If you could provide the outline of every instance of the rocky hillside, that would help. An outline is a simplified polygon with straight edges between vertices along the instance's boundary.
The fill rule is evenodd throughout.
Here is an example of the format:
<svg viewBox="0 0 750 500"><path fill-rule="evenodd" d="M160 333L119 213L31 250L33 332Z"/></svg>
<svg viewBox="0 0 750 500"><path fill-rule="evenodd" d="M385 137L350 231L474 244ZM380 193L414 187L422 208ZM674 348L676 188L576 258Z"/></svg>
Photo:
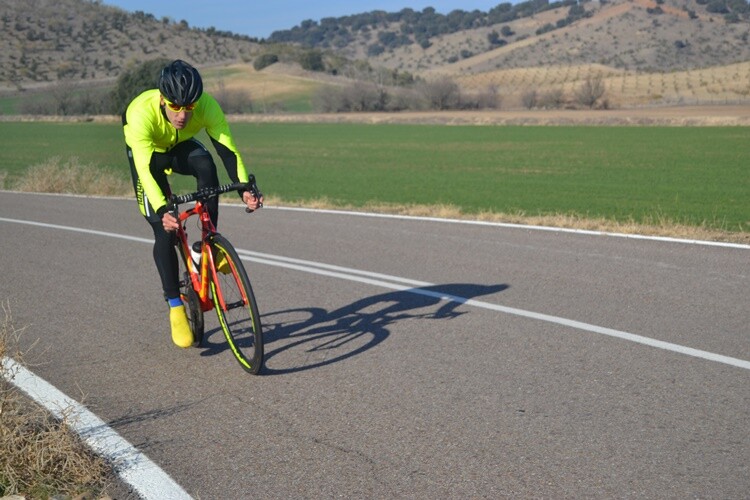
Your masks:
<svg viewBox="0 0 750 500"><path fill-rule="evenodd" d="M418 12L408 8L395 13L375 12L304 22L289 30L274 33L268 40L258 40L210 28L188 26L187 22L166 18L158 19L145 12L130 13L94 0L0 0L0 37L3 49L0 53L0 91L37 88L59 80L100 82L115 79L127 66L159 57L181 57L203 67L253 61L260 55L279 54L294 46L330 53L419 76L446 74L463 79L521 68L579 67L595 65L614 74L660 73L735 65L750 60L750 8L746 0L564 0L551 3L547 0L527 0L515 4L500 3L488 12L455 10L446 16L428 8Z"/></svg>
<svg viewBox="0 0 750 500"><path fill-rule="evenodd" d="M514 4L501 3L487 13L456 11L444 16L429 8L417 13L409 8L393 14L377 11L364 14L305 22L289 30L273 33L269 40L290 43L299 43L336 51L351 58L366 58L373 63L407 71L418 72L456 64L464 71L485 71L491 69L561 65L599 64L623 70L654 71L682 70L724 65L749 60L750 8L746 0L568 0L554 2L543 0L530 0Z"/></svg>
<svg viewBox="0 0 750 500"><path fill-rule="evenodd" d="M0 0L0 37L3 49L0 53L0 88L29 88L61 79L82 80L99 80L116 78L127 65L159 57L181 57L201 65L240 60L249 60L258 46L257 41L213 29L190 28L186 22L167 19L157 19L152 15L142 12L129 13L121 9L103 5L99 1L83 0Z"/></svg>

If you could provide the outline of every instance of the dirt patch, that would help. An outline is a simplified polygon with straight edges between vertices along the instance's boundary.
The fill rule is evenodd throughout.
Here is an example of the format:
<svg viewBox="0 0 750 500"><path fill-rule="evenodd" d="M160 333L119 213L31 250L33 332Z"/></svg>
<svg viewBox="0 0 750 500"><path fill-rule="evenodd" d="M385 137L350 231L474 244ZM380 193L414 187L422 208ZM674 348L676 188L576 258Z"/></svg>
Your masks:
<svg viewBox="0 0 750 500"><path fill-rule="evenodd" d="M415 112L382 113L297 114L259 115L233 115L229 117L231 121L264 123L269 122L338 123L401 124L483 125L652 125L675 126L750 126L750 105L714 105L710 106L661 107L605 110L520 110Z"/></svg>
<svg viewBox="0 0 750 500"><path fill-rule="evenodd" d="M627 108L607 110L527 110L523 109L464 111L430 111L381 113L377 112L363 113L298 114L254 114L228 115L229 122L264 123L347 123L402 124L471 125L649 125L676 126L750 126L750 104ZM108 115L86 116L46 116L0 115L0 122L26 121L119 122L121 117Z"/></svg>

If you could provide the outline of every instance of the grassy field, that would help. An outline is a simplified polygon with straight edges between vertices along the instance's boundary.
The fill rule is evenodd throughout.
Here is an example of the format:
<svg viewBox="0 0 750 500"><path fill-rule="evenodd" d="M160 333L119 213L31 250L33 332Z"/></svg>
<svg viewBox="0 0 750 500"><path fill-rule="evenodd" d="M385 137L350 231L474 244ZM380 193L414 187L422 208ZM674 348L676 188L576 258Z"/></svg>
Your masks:
<svg viewBox="0 0 750 500"><path fill-rule="evenodd" d="M518 217L557 216L655 225L672 224L704 227L732 232L750 232L750 180L746 173L747 151L750 129L743 127L530 127L333 124L264 124L234 123L233 128L238 145L265 193L279 202L308 204L321 201L328 206L352 207L379 206L454 206L457 213L479 217L491 213ZM5 171L5 186L12 188L31 166L49 164L55 157L107 169L126 181L129 175L120 128L117 124L85 123L4 123L0 127L5 144L0 153L0 172ZM178 176L177 189L188 189L191 183Z"/></svg>

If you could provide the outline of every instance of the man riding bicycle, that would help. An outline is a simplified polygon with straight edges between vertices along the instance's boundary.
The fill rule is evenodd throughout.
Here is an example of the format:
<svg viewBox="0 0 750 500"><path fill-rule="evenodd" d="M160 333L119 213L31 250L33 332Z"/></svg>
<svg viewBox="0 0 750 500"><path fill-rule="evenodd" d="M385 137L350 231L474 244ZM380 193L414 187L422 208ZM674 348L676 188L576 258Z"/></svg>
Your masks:
<svg viewBox="0 0 750 500"><path fill-rule="evenodd" d="M205 128L232 182L248 182L248 173L235 144L223 111L215 99L204 91L201 76L195 68L182 60L175 60L162 69L157 89L147 90L132 100L123 116L124 134L136 198L141 212L151 226L154 234L153 256L160 276L165 297L170 307L170 323L173 342L180 347L189 347L194 341L179 291L178 264L174 241L174 233L179 226L177 219L167 210L167 197L170 192L167 176L174 173L196 177L198 189L219 186L217 169L211 154L203 144L192 137ZM239 192L248 209L255 210L261 207L263 198L251 185ZM217 227L218 215L218 197L206 202L213 225ZM222 255L217 258L217 269L222 267Z"/></svg>

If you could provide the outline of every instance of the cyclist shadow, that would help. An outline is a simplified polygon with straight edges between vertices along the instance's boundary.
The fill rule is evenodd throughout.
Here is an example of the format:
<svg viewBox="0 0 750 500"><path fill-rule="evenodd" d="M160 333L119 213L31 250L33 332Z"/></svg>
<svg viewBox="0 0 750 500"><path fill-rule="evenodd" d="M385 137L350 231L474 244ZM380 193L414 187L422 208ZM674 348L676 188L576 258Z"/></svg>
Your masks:
<svg viewBox="0 0 750 500"><path fill-rule="evenodd" d="M422 287L376 295L358 300L346 306L330 311L318 307L291 309L263 314L264 330L265 358L264 376L293 373L318 368L359 355L383 342L390 334L389 327L399 322L417 319L451 320L468 312L459 309L465 302L473 298L507 290L508 285L447 284Z"/></svg>

